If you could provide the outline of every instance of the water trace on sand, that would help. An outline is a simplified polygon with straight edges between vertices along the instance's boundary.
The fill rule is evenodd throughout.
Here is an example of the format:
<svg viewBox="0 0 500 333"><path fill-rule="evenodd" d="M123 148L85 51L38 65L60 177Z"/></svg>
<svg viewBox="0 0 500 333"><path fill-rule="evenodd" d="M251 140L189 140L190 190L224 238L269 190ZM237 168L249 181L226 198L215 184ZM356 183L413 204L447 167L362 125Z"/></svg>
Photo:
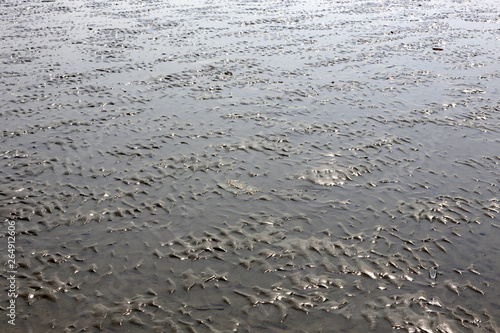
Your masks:
<svg viewBox="0 0 500 333"><path fill-rule="evenodd" d="M213 332L222 331L320 331L499 332L498 290L499 180L499 110L498 18L495 1L336 1L254 1L250 2L198 1L187 4L177 1L56 1L7 1L2 4L1 100L0 199L2 249L6 249L7 221L16 221L17 285L16 326L0 323L3 332L96 331ZM1 250L2 263L7 263L7 252ZM7 313L6 303L1 303L0 313ZM0 273L7 280L7 266Z"/></svg>

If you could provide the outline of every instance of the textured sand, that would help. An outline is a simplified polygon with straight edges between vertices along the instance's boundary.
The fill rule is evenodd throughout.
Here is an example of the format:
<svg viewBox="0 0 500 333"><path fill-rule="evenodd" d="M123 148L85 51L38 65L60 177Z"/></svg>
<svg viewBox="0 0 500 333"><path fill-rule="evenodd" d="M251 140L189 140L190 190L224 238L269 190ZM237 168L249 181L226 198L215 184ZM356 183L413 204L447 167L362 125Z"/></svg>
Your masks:
<svg viewBox="0 0 500 333"><path fill-rule="evenodd" d="M500 83L498 3L494 0L448 1L193 1L188 5L180 1L5 1L1 3L0 98L0 236L2 291L0 331L5 332L386 332L499 332L500 215ZM8 221L15 221L17 274L16 327L7 324Z"/></svg>

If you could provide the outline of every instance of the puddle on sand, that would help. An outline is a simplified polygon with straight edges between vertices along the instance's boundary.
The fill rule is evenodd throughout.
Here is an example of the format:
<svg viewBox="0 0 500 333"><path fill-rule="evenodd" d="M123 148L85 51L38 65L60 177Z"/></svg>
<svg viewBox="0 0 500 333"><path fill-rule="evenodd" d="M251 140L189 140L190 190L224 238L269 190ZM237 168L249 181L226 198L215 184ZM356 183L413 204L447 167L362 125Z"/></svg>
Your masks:
<svg viewBox="0 0 500 333"><path fill-rule="evenodd" d="M185 332L258 332L404 331L413 332L499 332L498 310L500 213L499 190L499 109L498 18L495 1L372 2L328 1L261 1L245 2L199 1L189 3L159 1L60 1L6 1L2 2L1 101L0 199L2 263L7 263L7 221L16 221L17 296L15 328L2 319L1 332ZM0 312L7 313L5 282Z"/></svg>

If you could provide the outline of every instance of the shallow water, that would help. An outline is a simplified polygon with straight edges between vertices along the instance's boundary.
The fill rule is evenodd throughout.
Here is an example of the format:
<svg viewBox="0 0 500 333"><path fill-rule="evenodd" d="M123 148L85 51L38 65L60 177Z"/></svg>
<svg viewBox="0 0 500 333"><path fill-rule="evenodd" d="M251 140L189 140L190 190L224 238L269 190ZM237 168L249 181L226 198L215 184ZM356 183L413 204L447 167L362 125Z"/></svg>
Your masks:
<svg viewBox="0 0 500 333"><path fill-rule="evenodd" d="M228 332L344 332L404 330L410 332L500 332L499 286L500 186L499 22L496 0L446 1L192 1L188 6L180 1L6 1L2 2L1 58L1 187L0 196L2 277L1 332ZM7 323L8 221L16 221L16 327Z"/></svg>

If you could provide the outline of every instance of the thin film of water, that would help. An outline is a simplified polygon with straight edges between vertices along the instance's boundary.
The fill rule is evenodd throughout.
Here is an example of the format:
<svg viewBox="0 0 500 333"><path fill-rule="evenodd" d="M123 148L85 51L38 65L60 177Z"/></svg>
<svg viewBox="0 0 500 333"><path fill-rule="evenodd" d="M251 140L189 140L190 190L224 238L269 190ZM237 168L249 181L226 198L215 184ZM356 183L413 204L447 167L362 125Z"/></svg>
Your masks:
<svg viewBox="0 0 500 333"><path fill-rule="evenodd" d="M496 1L235 1L70 1L64 0L33 2L3 1L0 57L1 183L0 199L2 278L1 332L262 332L390 332L498 332L500 313L498 306L500 213L499 192L499 19ZM16 327L8 323L8 225L15 223L16 273Z"/></svg>

